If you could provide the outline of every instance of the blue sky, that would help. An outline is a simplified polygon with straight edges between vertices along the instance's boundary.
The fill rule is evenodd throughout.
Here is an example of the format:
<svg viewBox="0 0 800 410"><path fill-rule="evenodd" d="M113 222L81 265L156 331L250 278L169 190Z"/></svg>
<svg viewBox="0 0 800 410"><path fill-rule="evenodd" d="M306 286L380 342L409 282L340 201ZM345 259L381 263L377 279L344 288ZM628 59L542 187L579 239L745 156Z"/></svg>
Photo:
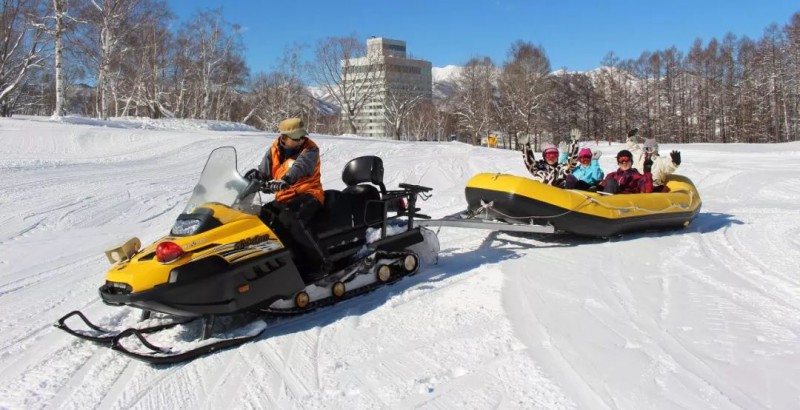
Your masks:
<svg viewBox="0 0 800 410"><path fill-rule="evenodd" d="M800 2L784 0L719 0L623 1L447 0L360 1L350 0L259 1L255 0L168 0L171 8L181 21L187 19L198 10L221 8L226 21L244 26L243 36L250 72L273 71L285 48L294 44L305 44L309 55L319 39L353 35L365 40L369 36L387 37L407 41L407 51L414 57L431 61L434 67L463 65L473 56L489 56L500 66L505 59L511 44L517 40L529 41L544 48L554 69L563 68L581 71L597 67L608 52L613 50L621 59L636 58L644 51L662 50L674 45L684 53L698 37L705 43L713 37L720 39L727 33L758 39L768 25L774 23L781 27L788 23L792 15L800 10Z"/></svg>

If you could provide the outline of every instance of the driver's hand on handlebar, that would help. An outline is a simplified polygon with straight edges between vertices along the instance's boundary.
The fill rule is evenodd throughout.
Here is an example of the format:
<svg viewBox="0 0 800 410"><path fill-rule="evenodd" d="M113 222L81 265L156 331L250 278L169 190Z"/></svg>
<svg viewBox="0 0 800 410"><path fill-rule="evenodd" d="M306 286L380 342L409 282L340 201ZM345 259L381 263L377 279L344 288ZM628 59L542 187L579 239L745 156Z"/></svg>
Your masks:
<svg viewBox="0 0 800 410"><path fill-rule="evenodd" d="M264 192L273 193L281 191L289 188L289 184L284 181L280 179L275 179L277 180L272 180L265 183L263 190Z"/></svg>
<svg viewBox="0 0 800 410"><path fill-rule="evenodd" d="M256 169L251 169L245 173L244 178L249 181L257 180L261 180L263 179L261 176L260 172Z"/></svg>

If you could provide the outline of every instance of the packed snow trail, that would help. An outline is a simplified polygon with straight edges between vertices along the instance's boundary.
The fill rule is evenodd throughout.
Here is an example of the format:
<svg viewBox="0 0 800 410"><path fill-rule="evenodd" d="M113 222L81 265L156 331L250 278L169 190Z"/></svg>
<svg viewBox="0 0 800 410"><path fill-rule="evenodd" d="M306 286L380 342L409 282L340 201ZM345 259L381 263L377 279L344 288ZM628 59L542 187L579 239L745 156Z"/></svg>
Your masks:
<svg viewBox="0 0 800 410"><path fill-rule="evenodd" d="M0 328L0 408L242 408L606 408L793 408L799 398L800 286L795 262L800 255L800 218L796 211L800 180L793 171L800 165L800 144L754 145L727 144L662 145L661 150L681 149L684 160L679 172L695 181L704 202L701 214L686 230L628 235L607 240L585 239L561 235L519 235L442 227L440 263L392 285L268 328L257 341L175 366L150 366L70 336L51 326L61 315L76 309L123 326L137 322L137 310L104 306L96 295L109 265L102 251L136 235L146 244L166 233L183 206L211 149L228 144L237 148L241 172L255 166L275 136L232 124L183 121L114 120L106 122L68 117L61 123L34 118L0 119ZM464 209L464 183L477 172L502 172L527 176L518 152L481 148L458 143L412 142L312 135L322 151L324 187L342 189L341 171L347 160L362 155L382 156L388 188L404 182L434 187L432 199L419 203L425 213L438 218ZM619 145L601 145L601 164L608 173Z"/></svg>

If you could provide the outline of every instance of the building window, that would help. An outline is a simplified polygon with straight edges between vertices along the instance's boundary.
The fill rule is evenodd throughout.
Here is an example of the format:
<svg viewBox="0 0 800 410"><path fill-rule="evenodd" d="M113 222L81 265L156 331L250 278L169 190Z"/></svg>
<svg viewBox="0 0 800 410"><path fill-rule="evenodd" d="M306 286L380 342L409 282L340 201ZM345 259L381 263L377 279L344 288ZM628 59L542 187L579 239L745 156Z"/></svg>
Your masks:
<svg viewBox="0 0 800 410"><path fill-rule="evenodd" d="M391 50L403 52L405 53L406 49L406 47L401 45L383 44L383 49L387 50Z"/></svg>

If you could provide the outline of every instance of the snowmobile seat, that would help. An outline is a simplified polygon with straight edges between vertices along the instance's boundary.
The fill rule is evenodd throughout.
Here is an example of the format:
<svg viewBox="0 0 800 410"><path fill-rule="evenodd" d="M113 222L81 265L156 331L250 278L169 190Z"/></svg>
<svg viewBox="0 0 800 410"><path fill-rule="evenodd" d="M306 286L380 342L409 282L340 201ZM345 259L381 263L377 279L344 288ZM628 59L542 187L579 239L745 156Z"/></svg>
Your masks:
<svg viewBox="0 0 800 410"><path fill-rule="evenodd" d="M341 191L335 190L324 190L324 205L309 223L309 228L321 238L329 236L336 232L352 229L352 217L351 206L349 202L349 197L345 196Z"/></svg>
<svg viewBox="0 0 800 410"><path fill-rule="evenodd" d="M361 227L367 225L372 225L382 222L383 216L383 205L381 201L381 195L386 193L383 177L384 170L381 158L374 156L363 156L351 160L345 165L342 175L342 180L347 186L342 192L344 196L348 197L351 206L353 227Z"/></svg>

